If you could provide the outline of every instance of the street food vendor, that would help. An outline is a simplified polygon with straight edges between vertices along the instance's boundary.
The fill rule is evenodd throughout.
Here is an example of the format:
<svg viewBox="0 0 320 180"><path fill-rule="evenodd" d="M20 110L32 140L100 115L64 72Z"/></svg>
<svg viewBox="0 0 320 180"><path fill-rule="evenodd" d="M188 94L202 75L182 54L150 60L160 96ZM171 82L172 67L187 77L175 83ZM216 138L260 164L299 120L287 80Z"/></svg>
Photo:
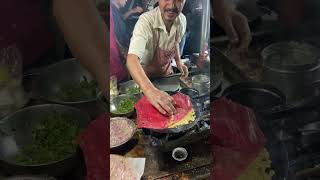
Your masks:
<svg viewBox="0 0 320 180"><path fill-rule="evenodd" d="M171 115L175 113L174 102L172 98L166 93L157 89L148 78L155 78L167 76L173 73L171 62L174 59L183 77L188 76L188 68L181 62L179 48L179 43L185 32L186 28L186 18L181 12L185 2L185 0L159 0L159 7L152 10L141 15L135 26L128 51L127 64L128 69L132 77L140 86L145 95L147 96L152 105L158 109L162 113Z"/></svg>
<svg viewBox="0 0 320 180"><path fill-rule="evenodd" d="M175 60L178 68L184 77L188 76L188 68L180 61L179 43L185 32L187 23L185 17L181 12L186 0L159 0L159 6L152 10L141 15L135 26L128 51L127 64L128 69L132 77L139 85L143 92L150 102L157 110L163 114L167 114L171 115L175 113L174 100L166 93L156 88L151 82L149 78L161 77L166 76L172 73L171 60ZM218 24L224 28L233 45L238 49L244 52L249 45L251 40L250 30L246 18L242 14L237 11L229 0L216 0L214 4L214 14Z"/></svg>

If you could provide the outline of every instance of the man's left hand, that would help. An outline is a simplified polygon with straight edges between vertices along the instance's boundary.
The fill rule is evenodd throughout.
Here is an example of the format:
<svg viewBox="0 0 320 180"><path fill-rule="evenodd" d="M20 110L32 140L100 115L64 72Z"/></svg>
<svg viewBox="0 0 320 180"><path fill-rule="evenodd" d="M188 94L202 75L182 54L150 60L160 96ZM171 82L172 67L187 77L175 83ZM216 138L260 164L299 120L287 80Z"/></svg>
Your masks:
<svg viewBox="0 0 320 180"><path fill-rule="evenodd" d="M188 77L189 73L188 71L188 67L182 63L181 63L177 65L177 67L181 73L181 77L185 78Z"/></svg>

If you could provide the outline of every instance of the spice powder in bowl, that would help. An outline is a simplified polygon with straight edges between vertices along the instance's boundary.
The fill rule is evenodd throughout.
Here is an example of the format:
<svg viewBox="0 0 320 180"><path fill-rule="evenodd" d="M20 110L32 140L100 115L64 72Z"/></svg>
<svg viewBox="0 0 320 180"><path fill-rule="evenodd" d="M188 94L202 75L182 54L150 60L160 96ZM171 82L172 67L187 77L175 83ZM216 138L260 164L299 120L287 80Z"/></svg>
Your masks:
<svg viewBox="0 0 320 180"><path fill-rule="evenodd" d="M135 125L130 119L122 117L116 117L110 119L110 147L113 148L121 145L125 143L131 139L135 132Z"/></svg>

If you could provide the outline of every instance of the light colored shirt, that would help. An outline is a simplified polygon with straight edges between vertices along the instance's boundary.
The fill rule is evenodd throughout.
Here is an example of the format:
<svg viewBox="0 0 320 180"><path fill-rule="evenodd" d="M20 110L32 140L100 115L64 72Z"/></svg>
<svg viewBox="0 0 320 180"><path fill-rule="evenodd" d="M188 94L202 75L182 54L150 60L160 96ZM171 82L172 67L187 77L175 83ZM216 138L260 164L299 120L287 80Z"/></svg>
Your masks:
<svg viewBox="0 0 320 180"><path fill-rule="evenodd" d="M152 61L155 51L158 46L156 43L158 37L153 37L158 35L158 29L159 31L159 47L166 50L171 50L175 46L176 36L176 31L178 34L178 43L180 42L186 30L186 24L187 26L186 17L182 13L176 18L173 24L169 33L167 31L164 23L162 19L161 14L159 7L156 8L141 15L135 26L131 40L129 48L128 54L133 54L139 57L140 61L143 66L148 64Z"/></svg>

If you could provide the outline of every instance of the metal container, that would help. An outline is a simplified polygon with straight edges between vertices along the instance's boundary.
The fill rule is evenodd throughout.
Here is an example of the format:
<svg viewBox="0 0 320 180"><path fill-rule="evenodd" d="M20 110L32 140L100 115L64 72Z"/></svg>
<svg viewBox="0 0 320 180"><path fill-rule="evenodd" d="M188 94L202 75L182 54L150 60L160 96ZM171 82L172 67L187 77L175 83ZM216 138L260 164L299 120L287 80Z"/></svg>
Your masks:
<svg viewBox="0 0 320 180"><path fill-rule="evenodd" d="M58 159L54 161L41 164L27 165L23 165L15 163L8 159L18 153L21 149L31 143L32 143L32 126L42 121L49 113L56 112L61 113L65 113L69 115L75 119L79 128L86 128L90 121L89 115L75 108L62 105L54 104L44 104L42 105L31 106L18 111L9 116L6 117L0 121L0 165L1 171L10 174L22 175L25 174L45 174L51 176L60 176L71 171L80 161L80 149L78 148L75 152L68 155L62 159Z"/></svg>
<svg viewBox="0 0 320 180"><path fill-rule="evenodd" d="M126 82L125 82L118 85L119 87L119 93L122 94L131 94L139 96L142 96L142 91L139 86L135 81L131 80ZM131 88L135 88L139 89L139 92L130 92L131 90Z"/></svg>
<svg viewBox="0 0 320 180"><path fill-rule="evenodd" d="M112 122L119 121L126 121L128 124L129 128L133 129L132 130L132 133L125 139L120 143L118 144L110 144L111 153L114 154L124 154L129 151L138 143L138 139L134 138L133 138L137 131L137 128L134 122L131 120L127 118L123 117L114 117L110 119L110 124L112 124ZM112 126L109 127L112 128Z"/></svg>
<svg viewBox="0 0 320 180"><path fill-rule="evenodd" d="M138 101L138 97L136 95L124 94L122 95L120 95L111 99L110 102L110 111L112 116L116 117L117 116L126 117L130 117L135 114L133 113L135 112L134 108L134 106L132 111L129 111L125 113L117 113L116 111L118 110L120 103L123 99L130 99L134 101L136 103Z"/></svg>
<svg viewBox="0 0 320 180"><path fill-rule="evenodd" d="M79 101L75 102L68 102L56 99L56 95L60 90L63 86L76 82L80 82L84 78L89 81L93 80L93 78L88 71L85 70L76 59L70 59L64 60L49 66L43 69L37 70L29 75L34 77L32 90L33 98L41 100L46 103L51 103L67 105L75 107L85 111L90 114L91 117L94 118L103 112L99 105L97 101L97 96L90 99L83 99Z"/></svg>
<svg viewBox="0 0 320 180"><path fill-rule="evenodd" d="M200 74L198 75L196 75L192 77L192 87L197 90L198 90L200 96L207 94L209 94L210 90L210 77L206 75Z"/></svg>
<svg viewBox="0 0 320 180"><path fill-rule="evenodd" d="M263 66L262 81L267 83L271 83L285 93L286 96L289 103L295 102L305 98L311 95L313 90L310 88L308 88L312 82L316 81L320 76L319 51L318 49L308 44L295 42L278 42L271 45L265 48L262 52Z"/></svg>

